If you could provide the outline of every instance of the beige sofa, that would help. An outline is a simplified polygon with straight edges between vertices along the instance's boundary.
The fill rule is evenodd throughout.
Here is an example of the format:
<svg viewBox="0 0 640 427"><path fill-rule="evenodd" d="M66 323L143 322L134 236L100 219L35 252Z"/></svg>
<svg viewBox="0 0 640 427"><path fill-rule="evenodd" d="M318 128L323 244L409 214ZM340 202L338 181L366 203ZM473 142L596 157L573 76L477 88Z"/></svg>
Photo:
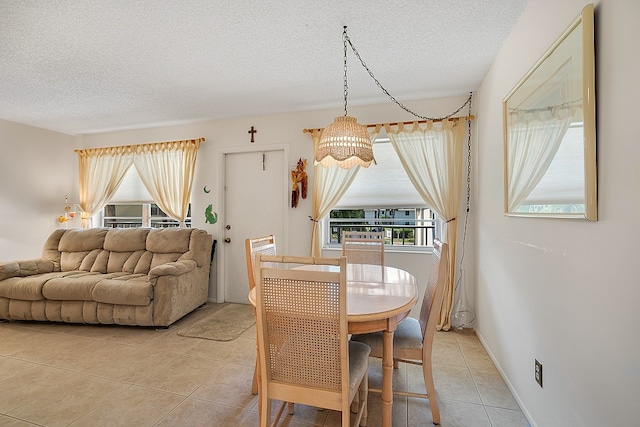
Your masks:
<svg viewBox="0 0 640 427"><path fill-rule="evenodd" d="M0 263L0 319L154 326L168 326L207 301L212 244L212 236L203 230L170 228L164 229L98 229L59 229L52 233L44 245L41 258Z"/></svg>

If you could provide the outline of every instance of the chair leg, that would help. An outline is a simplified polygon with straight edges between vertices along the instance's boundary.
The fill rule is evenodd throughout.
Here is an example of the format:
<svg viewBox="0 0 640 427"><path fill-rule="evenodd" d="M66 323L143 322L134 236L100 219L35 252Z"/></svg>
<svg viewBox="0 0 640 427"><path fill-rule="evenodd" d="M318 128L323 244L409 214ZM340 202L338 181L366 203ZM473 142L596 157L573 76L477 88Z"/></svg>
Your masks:
<svg viewBox="0 0 640 427"><path fill-rule="evenodd" d="M432 373L431 360L423 362L422 368L424 380L429 402L432 414L432 418L433 424L440 424L440 416L438 403Z"/></svg>
<svg viewBox="0 0 640 427"><path fill-rule="evenodd" d="M251 393L255 395L258 394L258 368L257 364L258 362L256 360L256 364L254 370L253 380L252 384Z"/></svg>
<svg viewBox="0 0 640 427"><path fill-rule="evenodd" d="M363 401L362 416L359 424L361 427L365 427L367 423L368 409L368 373L365 373L364 377L361 383L359 390L359 399L362 403Z"/></svg>
<svg viewBox="0 0 640 427"><path fill-rule="evenodd" d="M259 411L260 419L259 423L260 427L269 427L271 423L269 423L271 416L271 401L265 395L259 396L261 407Z"/></svg>

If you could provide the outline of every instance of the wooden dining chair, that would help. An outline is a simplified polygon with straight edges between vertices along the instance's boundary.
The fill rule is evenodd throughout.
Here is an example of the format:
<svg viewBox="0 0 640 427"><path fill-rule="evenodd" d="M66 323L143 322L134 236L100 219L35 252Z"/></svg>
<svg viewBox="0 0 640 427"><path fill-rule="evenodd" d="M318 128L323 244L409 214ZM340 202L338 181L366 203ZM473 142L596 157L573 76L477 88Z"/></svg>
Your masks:
<svg viewBox="0 0 640 427"><path fill-rule="evenodd" d="M271 234L266 236L247 239L245 241L245 247L246 261L249 284L249 292L255 287L256 280L255 277L255 259L257 254L261 254L276 255L276 244L274 235Z"/></svg>
<svg viewBox="0 0 640 427"><path fill-rule="evenodd" d="M348 263L363 264L384 265L384 232L367 232L343 231L342 236L342 255L347 257Z"/></svg>
<svg viewBox="0 0 640 427"><path fill-rule="evenodd" d="M273 234L265 236L247 239L245 241L245 248L246 262L249 286L249 292L255 287L256 281L255 272L256 254L263 254L276 255L276 247L275 238ZM258 362L256 361L252 385L252 394L258 394Z"/></svg>
<svg viewBox="0 0 640 427"><path fill-rule="evenodd" d="M444 287L447 277L449 260L448 245L434 238L434 264L429 277L420 312L419 319L408 317L401 322L394 333L393 344L394 367L399 362L421 365L427 394L393 390L395 394L415 397L428 398L432 414L432 420L434 424L440 424L440 415L432 373L432 344L442 304ZM372 334L353 335L351 340L365 343L371 347L371 356L381 358L383 353L383 342L382 333L370 333Z"/></svg>
<svg viewBox="0 0 640 427"><path fill-rule="evenodd" d="M357 412L354 425L366 425L367 411L368 380L367 373L370 348L362 343L349 341L346 305L346 258L324 258L258 255L260 266L257 273L256 299L258 342L261 372L260 401L260 426L267 427L271 418L271 399L283 401L272 425L277 425L285 406L285 401L338 411L342 413L342 427L350 426L351 403L357 400ZM268 263L334 266L338 267L338 271L273 268Z"/></svg>

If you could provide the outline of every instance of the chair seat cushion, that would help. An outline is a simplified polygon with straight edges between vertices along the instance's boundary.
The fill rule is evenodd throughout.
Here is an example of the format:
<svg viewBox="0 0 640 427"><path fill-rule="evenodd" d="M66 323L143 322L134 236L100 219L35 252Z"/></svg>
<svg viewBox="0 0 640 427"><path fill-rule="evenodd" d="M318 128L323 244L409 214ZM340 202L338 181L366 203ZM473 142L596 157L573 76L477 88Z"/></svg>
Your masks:
<svg viewBox="0 0 640 427"><path fill-rule="evenodd" d="M394 348L413 349L420 350L423 344L423 340L419 323L417 319L409 317L406 317L398 326L394 334ZM368 345L372 348L377 348L381 349L383 346L383 336L382 332L378 332L374 333L351 336L351 340L364 343Z"/></svg>
<svg viewBox="0 0 640 427"><path fill-rule="evenodd" d="M359 387L359 379L366 375L367 375L368 365L368 360L371 350L369 346L360 342L349 341L349 390L351 391Z"/></svg>

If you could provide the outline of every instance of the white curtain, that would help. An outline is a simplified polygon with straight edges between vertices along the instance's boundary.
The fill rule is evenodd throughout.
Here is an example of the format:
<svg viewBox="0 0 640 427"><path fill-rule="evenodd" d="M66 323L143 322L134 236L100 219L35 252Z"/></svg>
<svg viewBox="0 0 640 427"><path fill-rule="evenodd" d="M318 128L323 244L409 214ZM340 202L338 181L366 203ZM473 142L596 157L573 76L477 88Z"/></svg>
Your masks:
<svg viewBox="0 0 640 427"><path fill-rule="evenodd" d="M529 112L525 111L510 112L508 118L510 122L507 144L507 180L508 184L507 207L509 212L513 212L523 203L545 174L554 158L571 123L573 110L569 107L557 107Z"/></svg>
<svg viewBox="0 0 640 427"><path fill-rule="evenodd" d="M200 140L188 140L149 144L135 146L134 164L145 186L158 206L170 217L180 222L180 226L185 227L184 222L187 215L195 168L197 154L200 144Z"/></svg>
<svg viewBox="0 0 640 427"><path fill-rule="evenodd" d="M187 215L198 149L204 138L189 140L80 150L76 150L79 160L79 182L81 215L83 228L91 227L90 218L104 207L113 196L130 166L134 164L145 186L157 204L167 215L176 220L183 226Z"/></svg>
<svg viewBox="0 0 640 427"><path fill-rule="evenodd" d="M451 327L450 319L454 298L454 279L456 268L456 249L458 226L459 222L457 218L460 208L462 184L462 156L465 131L464 121L452 120L444 120L436 122L429 121L422 126L416 122L406 127L402 124L395 126L385 125L385 129L411 181L426 203L445 223L443 240L448 243L450 260L448 277L444 292L444 300L437 328L447 330Z"/></svg>
<svg viewBox="0 0 640 427"><path fill-rule="evenodd" d="M124 146L81 150L76 150L79 162L79 194L82 224L82 229L91 227L91 217L105 206L116 191L133 161L133 157Z"/></svg>
<svg viewBox="0 0 640 427"><path fill-rule="evenodd" d="M313 223L312 230L311 256L321 256L322 242L322 230L320 220L328 214L349 187L359 170L359 166L348 169L344 169L337 166L326 168L318 164L314 166L314 172L312 190L312 214L311 219ZM311 135L314 146L314 155L318 146L322 131L320 130L312 130ZM372 130L368 130L372 141L375 140L382 126L377 126Z"/></svg>

